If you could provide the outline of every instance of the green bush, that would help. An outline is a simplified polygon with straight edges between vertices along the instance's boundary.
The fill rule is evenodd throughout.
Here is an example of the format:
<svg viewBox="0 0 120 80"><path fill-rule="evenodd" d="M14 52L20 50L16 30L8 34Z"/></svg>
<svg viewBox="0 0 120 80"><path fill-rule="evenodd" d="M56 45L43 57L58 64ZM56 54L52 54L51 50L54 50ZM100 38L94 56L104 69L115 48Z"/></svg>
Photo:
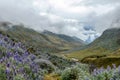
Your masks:
<svg viewBox="0 0 120 80"><path fill-rule="evenodd" d="M63 72L61 76L61 79L64 80L78 80L79 76L79 72L78 72L77 68L69 68L64 71Z"/></svg>
<svg viewBox="0 0 120 80"><path fill-rule="evenodd" d="M93 80L92 77L89 72L89 68L88 65L82 64L78 64L80 65L77 65L73 67L65 69L61 74L61 79L64 80Z"/></svg>

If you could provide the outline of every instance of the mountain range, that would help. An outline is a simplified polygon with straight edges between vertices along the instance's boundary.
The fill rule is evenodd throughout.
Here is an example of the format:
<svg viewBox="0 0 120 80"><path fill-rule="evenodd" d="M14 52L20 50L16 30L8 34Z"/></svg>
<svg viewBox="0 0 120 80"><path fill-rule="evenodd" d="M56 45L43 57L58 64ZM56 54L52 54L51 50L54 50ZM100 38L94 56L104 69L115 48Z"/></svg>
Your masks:
<svg viewBox="0 0 120 80"><path fill-rule="evenodd" d="M69 58L74 58L79 59L81 62L90 63L88 62L92 63L96 63L96 65L101 66L106 65L107 67L108 63L110 65L114 63L118 65L120 64L120 62L118 62L120 54L119 55L120 43L120 28L110 28L112 29L108 29L103 32L103 34L94 41L91 43L87 45L86 45L78 50L69 52L69 54L65 54L65 56L67 56ZM117 60L116 58L117 56Z"/></svg>

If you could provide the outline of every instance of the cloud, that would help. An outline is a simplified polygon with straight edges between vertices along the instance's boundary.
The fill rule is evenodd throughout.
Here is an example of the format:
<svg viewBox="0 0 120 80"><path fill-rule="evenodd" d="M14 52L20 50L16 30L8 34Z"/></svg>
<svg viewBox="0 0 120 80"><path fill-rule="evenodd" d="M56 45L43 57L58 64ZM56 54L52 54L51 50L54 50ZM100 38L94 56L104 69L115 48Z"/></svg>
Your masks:
<svg viewBox="0 0 120 80"><path fill-rule="evenodd" d="M120 19L119 15L120 13L120 0L68 0L27 0L0 0L0 21L8 21L16 23L23 23L27 25L29 27L39 31L45 30L49 30L56 33L67 34L65 35L75 36L85 40L90 36L84 34L87 34L85 33L93 35L92 34L92 32L97 35L97 34L101 34L105 29L112 27L114 27L110 25L114 22L115 23L117 19Z"/></svg>
<svg viewBox="0 0 120 80"><path fill-rule="evenodd" d="M94 28L92 26L88 25L87 25L85 27L84 25L84 29L87 31L92 30L94 31Z"/></svg>

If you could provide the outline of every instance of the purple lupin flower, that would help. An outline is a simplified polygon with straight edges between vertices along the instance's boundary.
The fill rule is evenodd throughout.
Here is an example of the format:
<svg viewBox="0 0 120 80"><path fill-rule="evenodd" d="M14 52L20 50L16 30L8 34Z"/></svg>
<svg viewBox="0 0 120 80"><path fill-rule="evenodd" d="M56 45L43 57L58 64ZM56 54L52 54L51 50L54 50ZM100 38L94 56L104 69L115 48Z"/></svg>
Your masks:
<svg viewBox="0 0 120 80"><path fill-rule="evenodd" d="M13 70L13 74L16 75L17 73L16 68L13 64L12 68Z"/></svg>
<svg viewBox="0 0 120 80"><path fill-rule="evenodd" d="M97 69L94 69L93 74L95 77L97 74Z"/></svg>
<svg viewBox="0 0 120 80"><path fill-rule="evenodd" d="M20 67L18 71L20 72L18 73L24 73L24 68L22 67L21 68Z"/></svg>
<svg viewBox="0 0 120 80"><path fill-rule="evenodd" d="M10 67L10 63L7 63L6 66L8 69Z"/></svg>
<svg viewBox="0 0 120 80"><path fill-rule="evenodd" d="M10 69L7 67L5 71L5 72L8 76L10 73Z"/></svg>
<svg viewBox="0 0 120 80"><path fill-rule="evenodd" d="M116 69L116 65L114 64L112 64L114 69Z"/></svg>
<svg viewBox="0 0 120 80"><path fill-rule="evenodd" d="M120 75L120 65L118 68L118 72Z"/></svg>
<svg viewBox="0 0 120 80"><path fill-rule="evenodd" d="M4 63L2 62L4 61L2 57L0 60L0 63Z"/></svg>
<svg viewBox="0 0 120 80"><path fill-rule="evenodd" d="M10 52L6 52L7 59L8 58L12 56L12 53Z"/></svg>
<svg viewBox="0 0 120 80"><path fill-rule="evenodd" d="M100 73L104 72L104 67L102 67L99 69Z"/></svg>
<svg viewBox="0 0 120 80"><path fill-rule="evenodd" d="M29 53L27 52L26 52L21 56L25 58L28 57Z"/></svg>
<svg viewBox="0 0 120 80"><path fill-rule="evenodd" d="M109 66L107 66L107 71L110 71L111 69L111 67Z"/></svg>
<svg viewBox="0 0 120 80"><path fill-rule="evenodd" d="M32 61L36 58L35 55L31 54L33 55L30 56Z"/></svg>

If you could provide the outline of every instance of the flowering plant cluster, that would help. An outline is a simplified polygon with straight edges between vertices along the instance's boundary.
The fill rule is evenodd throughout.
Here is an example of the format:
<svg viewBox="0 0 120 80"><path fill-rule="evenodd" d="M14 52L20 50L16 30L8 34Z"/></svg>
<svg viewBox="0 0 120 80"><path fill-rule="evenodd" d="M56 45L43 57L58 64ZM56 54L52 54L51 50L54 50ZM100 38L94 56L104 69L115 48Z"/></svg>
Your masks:
<svg viewBox="0 0 120 80"><path fill-rule="evenodd" d="M40 69L38 64L36 64L34 60L36 59L36 56L33 54L27 51L26 47L24 45L23 46L21 42L16 42L12 40L8 37L1 34L0 35L0 80L41 80L42 78L42 74L43 74L41 69Z"/></svg>

